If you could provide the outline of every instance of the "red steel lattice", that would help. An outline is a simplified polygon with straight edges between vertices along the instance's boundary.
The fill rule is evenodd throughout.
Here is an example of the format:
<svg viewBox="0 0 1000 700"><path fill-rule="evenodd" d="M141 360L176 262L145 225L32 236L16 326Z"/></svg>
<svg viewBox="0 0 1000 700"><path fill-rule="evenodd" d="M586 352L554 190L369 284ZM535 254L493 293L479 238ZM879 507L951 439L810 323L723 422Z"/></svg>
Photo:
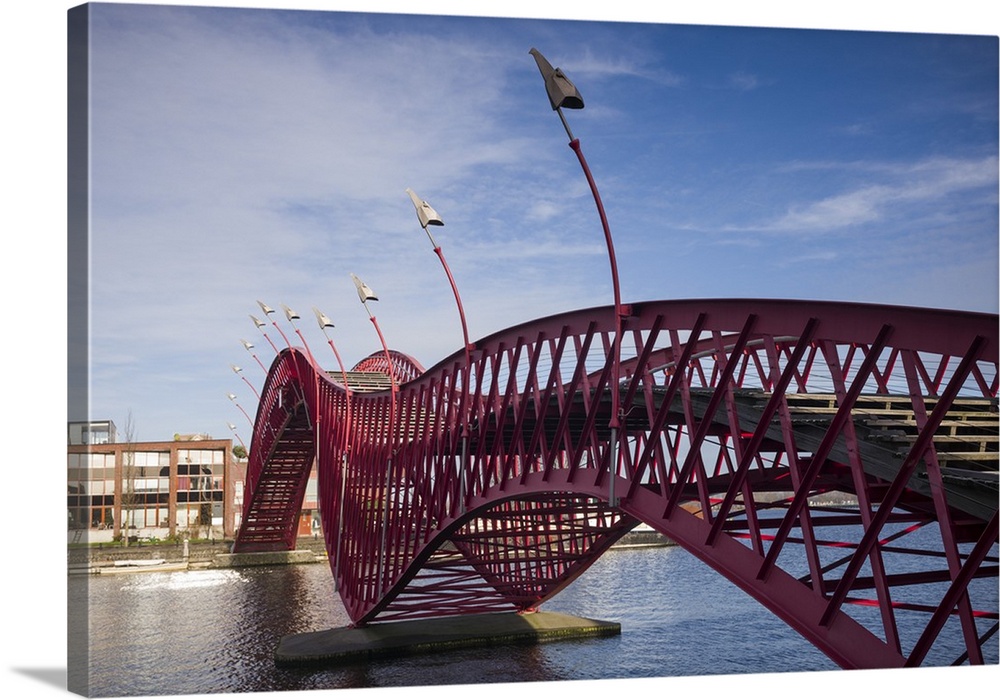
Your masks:
<svg viewBox="0 0 1000 700"><path fill-rule="evenodd" d="M735 583L844 668L921 665L937 640L953 637L964 651L955 662L983 663L983 644L997 642L998 321L996 315L845 303L759 300L702 300L632 303L623 322L621 363L612 362L616 320L613 307L582 310L525 323L482 339L427 370L402 353L373 354L348 373L326 372L297 348L283 350L273 362L261 395L250 453L243 521L234 552L293 549L296 517L312 464L318 464L321 516L335 584L354 623L535 608L560 591L638 522L646 523ZM908 545L908 535L933 530L934 550ZM974 583L991 578L992 596L973 598ZM610 429L613 391L621 408L616 433ZM831 500L833 494L849 494L857 506Z"/></svg>

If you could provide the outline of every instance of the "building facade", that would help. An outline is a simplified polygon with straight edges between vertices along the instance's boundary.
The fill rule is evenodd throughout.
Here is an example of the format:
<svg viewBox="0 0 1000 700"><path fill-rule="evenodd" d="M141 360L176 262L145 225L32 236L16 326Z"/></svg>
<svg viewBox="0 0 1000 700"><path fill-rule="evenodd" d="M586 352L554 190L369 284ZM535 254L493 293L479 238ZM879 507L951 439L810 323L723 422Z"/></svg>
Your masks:
<svg viewBox="0 0 1000 700"><path fill-rule="evenodd" d="M232 453L232 441L197 436L159 442L115 442L113 423L88 424L99 429L70 426L68 452L68 524L71 540L108 541L119 539L127 529L128 537L143 539L181 537L196 539L232 539L239 528L242 510L246 463L235 459ZM108 435L109 440L94 439Z"/></svg>
<svg viewBox="0 0 1000 700"><path fill-rule="evenodd" d="M117 442L117 430L113 421L107 420L105 421L79 422L68 422L68 444L73 445L102 444Z"/></svg>

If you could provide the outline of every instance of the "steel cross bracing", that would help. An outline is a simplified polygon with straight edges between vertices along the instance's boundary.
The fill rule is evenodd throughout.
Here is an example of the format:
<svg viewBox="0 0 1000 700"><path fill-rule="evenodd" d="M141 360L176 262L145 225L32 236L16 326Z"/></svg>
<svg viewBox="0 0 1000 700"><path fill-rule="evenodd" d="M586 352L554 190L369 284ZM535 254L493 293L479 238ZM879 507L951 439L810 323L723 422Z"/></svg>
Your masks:
<svg viewBox="0 0 1000 700"><path fill-rule="evenodd" d="M572 581L636 523L645 522L732 581L843 667L890 667L925 663L983 663L985 647L996 657L997 608L998 322L996 315L845 303L757 300L700 300L633 303L623 326L618 376L612 376L613 307L582 310L525 323L474 342L468 374L463 350L427 370L400 352L391 356L399 384L394 421L389 420L391 388L384 354L371 355L348 374L349 395L338 372L325 372L298 349L282 350L271 366L258 410L250 454L243 521L234 551L293 549L296 517L312 463L318 464L322 524L336 587L354 623L536 608ZM608 449L611 394L617 390L621 412L618 451Z"/></svg>

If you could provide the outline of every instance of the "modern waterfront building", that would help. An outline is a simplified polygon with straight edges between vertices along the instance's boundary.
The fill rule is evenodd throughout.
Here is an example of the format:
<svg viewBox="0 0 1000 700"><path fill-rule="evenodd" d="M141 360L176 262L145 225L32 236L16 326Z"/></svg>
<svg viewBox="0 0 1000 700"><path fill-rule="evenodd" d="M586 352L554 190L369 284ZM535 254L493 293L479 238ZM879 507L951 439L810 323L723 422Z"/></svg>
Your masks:
<svg viewBox="0 0 1000 700"><path fill-rule="evenodd" d="M114 425L110 420L86 424L69 423L68 468L68 525L71 541L109 541L120 537L126 525L130 538L164 538L178 536L223 539L232 538L239 527L247 463L234 459L231 439L212 439L207 436L175 436L175 440L156 442L118 442Z"/></svg>
<svg viewBox="0 0 1000 700"><path fill-rule="evenodd" d="M103 421L81 422L68 422L68 445L80 445L112 443L117 441L117 433L115 423L110 420Z"/></svg>
<svg viewBox="0 0 1000 700"><path fill-rule="evenodd" d="M143 539L183 537L223 540L234 538L241 521L247 463L233 455L231 439L214 439L208 435L175 435L173 440L154 442L120 442L114 422L109 420L68 424L68 527L70 542L99 542L119 539L128 522L129 537ZM298 537L318 536L320 532L317 479L315 469L308 483L298 526Z"/></svg>

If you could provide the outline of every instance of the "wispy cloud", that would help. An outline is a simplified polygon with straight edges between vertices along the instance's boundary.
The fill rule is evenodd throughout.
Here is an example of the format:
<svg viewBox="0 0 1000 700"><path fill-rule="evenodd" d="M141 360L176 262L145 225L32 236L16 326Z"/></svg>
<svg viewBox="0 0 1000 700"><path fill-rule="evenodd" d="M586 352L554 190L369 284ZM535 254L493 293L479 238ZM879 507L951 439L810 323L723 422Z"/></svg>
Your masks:
<svg viewBox="0 0 1000 700"><path fill-rule="evenodd" d="M607 53L600 55L588 48L580 52L568 55L565 60L565 70L576 83L582 79L609 79L626 77L639 78L664 87L677 87L686 83L687 79L681 74L657 64L655 57L645 55L639 50L634 50L624 55L620 53L611 54L614 58L609 58Z"/></svg>
<svg viewBox="0 0 1000 700"><path fill-rule="evenodd" d="M870 123L862 122L858 122L843 126L838 129L839 132L851 136L867 136L875 133L874 127Z"/></svg>
<svg viewBox="0 0 1000 700"><path fill-rule="evenodd" d="M781 258L778 262L778 267L789 268L796 268L803 265L807 265L817 263L831 263L837 260L842 255L835 250L817 250L802 254Z"/></svg>
<svg viewBox="0 0 1000 700"><path fill-rule="evenodd" d="M729 75L729 84L737 90L746 92L754 90L760 85L760 81L757 76L744 71L740 71Z"/></svg>
<svg viewBox="0 0 1000 700"><path fill-rule="evenodd" d="M790 82L739 69L698 32L704 60L681 60L659 32L630 28L642 41L622 42L614 27L503 23L345 15L325 23L303 15L101 5L94 15L92 296L93 410L105 416L133 405L147 437L206 430L224 400L232 362L249 364L239 337L267 346L248 318L257 300L288 305L307 315L314 304L335 319L337 346L351 365L378 344L347 275L354 271L380 293L379 322L391 343L429 365L460 348L453 296L403 189L410 186L439 210L447 225L435 233L459 285L474 338L537 317L608 302L610 291L607 254L591 194L548 102L528 49L534 44L576 81L589 102L582 114L573 114L598 175L615 234L624 292L652 298L680 294L800 294L822 276L827 285L814 293L838 298L850 254L835 245L814 246L819 235L871 230L888 222L914 233L905 264L922 265L928 256L919 236L977 199L976 212L988 211L996 193L996 159L907 152L876 160L846 157L836 149L846 138L835 132L806 159L778 164L755 143L768 121L740 122L742 91L774 87L779 102ZM143 401L145 395L177 398L175 408ZM318 329L302 320L309 339ZM972 269L955 259L951 269Z"/></svg>

